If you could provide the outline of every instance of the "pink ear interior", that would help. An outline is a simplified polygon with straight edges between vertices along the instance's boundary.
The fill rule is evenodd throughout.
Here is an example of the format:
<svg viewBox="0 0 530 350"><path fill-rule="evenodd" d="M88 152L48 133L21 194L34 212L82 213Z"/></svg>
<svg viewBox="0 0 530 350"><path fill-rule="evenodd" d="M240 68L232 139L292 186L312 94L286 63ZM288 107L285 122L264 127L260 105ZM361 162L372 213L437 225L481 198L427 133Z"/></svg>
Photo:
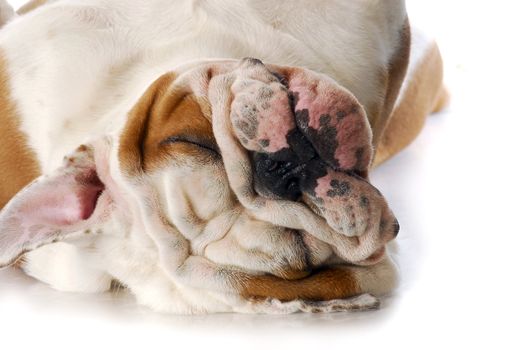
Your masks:
<svg viewBox="0 0 530 350"><path fill-rule="evenodd" d="M62 238L71 233L82 231L94 224L96 207L105 188L98 176L91 154L84 152L82 162L75 161L72 157L66 160L66 164L50 175L44 175L40 177L17 194L0 213L0 266L8 264L22 253L36 248L42 245Z"/></svg>
<svg viewBox="0 0 530 350"><path fill-rule="evenodd" d="M60 176L40 182L23 194L18 215L24 222L56 227L73 225L90 217L94 211L98 199L104 188L96 173L92 168L78 174L69 174Z"/></svg>

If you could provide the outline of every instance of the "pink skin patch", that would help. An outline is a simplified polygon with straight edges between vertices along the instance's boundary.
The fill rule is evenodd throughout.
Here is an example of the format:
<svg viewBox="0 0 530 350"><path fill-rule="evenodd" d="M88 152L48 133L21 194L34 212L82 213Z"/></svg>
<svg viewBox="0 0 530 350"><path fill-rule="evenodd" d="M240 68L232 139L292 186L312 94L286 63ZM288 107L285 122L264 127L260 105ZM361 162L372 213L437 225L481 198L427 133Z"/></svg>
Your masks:
<svg viewBox="0 0 530 350"><path fill-rule="evenodd" d="M250 151L259 152L253 156L257 179L255 183L260 183L262 196L271 196L291 200L301 197L318 215L322 216L333 230L349 237L357 236L360 242L371 242L364 248L375 251L390 237L395 219L386 202L377 190L363 178L367 173L373 155L371 130L364 109L351 93L326 76L305 69L268 66L270 70L259 64L242 64L241 75L232 86L233 99L230 116L234 132L242 146ZM286 149L282 154L273 154Z"/></svg>
<svg viewBox="0 0 530 350"><path fill-rule="evenodd" d="M329 225L337 231L350 236L362 234L367 228L372 212L372 207L375 203L380 204L381 201L374 188L363 180L327 168L327 175L318 179L312 200L319 208Z"/></svg>
<svg viewBox="0 0 530 350"><path fill-rule="evenodd" d="M309 141L322 160L335 169L348 172L353 171L366 171L370 163L372 154L371 143L371 131L363 109L352 94L328 78L309 71L298 69L288 69L288 79L288 89L268 72L264 66L253 66L250 73L244 75L231 86L234 97L231 108L231 119L235 134L246 149L262 153L274 153L290 147L288 140L289 133L297 127Z"/></svg>
<svg viewBox="0 0 530 350"><path fill-rule="evenodd" d="M94 169L88 169L83 172L78 174L69 174L56 179L55 184L51 184L35 189L30 199L26 201L20 209L21 213L27 213L27 222L32 221L37 222L44 225L58 227L71 225L83 220L88 219L94 211L97 200L104 189L104 185L99 180Z"/></svg>
<svg viewBox="0 0 530 350"><path fill-rule="evenodd" d="M0 266L9 263L21 253L63 237L68 234L85 230L100 222L107 213L111 199L104 193L105 187L99 178L97 174L92 152L88 147L82 146L72 155L64 159L64 165L51 174L42 176L18 193L7 205L0 214Z"/></svg>
<svg viewBox="0 0 530 350"><path fill-rule="evenodd" d="M279 82L274 82L267 84L258 80L246 79L233 85L233 91L236 95L231 108L231 118L236 135L242 144L248 149L253 151L262 152L273 153L288 147L287 136L290 130L294 129L295 125L293 117L289 107L289 101L286 89Z"/></svg>
<svg viewBox="0 0 530 350"><path fill-rule="evenodd" d="M278 94L271 98L270 103L271 107L263 114L262 119L259 125L257 136L257 140L268 140L268 145L262 144L263 149L265 152L272 153L276 152L284 148L288 148L287 137L288 134L295 126L289 110L286 106L288 106L287 94Z"/></svg>
<svg viewBox="0 0 530 350"><path fill-rule="evenodd" d="M297 99L295 109L298 126L310 141L324 161L341 171L363 170L367 169L371 160L371 132L364 111L353 95L330 80L323 78L307 76L306 72L302 71L291 75L289 87Z"/></svg>
<svg viewBox="0 0 530 350"><path fill-rule="evenodd" d="M332 188L331 186L332 176L328 174L327 176L322 177L317 180L317 186L315 190L315 193L317 197L322 198L326 198L327 196L327 192Z"/></svg>

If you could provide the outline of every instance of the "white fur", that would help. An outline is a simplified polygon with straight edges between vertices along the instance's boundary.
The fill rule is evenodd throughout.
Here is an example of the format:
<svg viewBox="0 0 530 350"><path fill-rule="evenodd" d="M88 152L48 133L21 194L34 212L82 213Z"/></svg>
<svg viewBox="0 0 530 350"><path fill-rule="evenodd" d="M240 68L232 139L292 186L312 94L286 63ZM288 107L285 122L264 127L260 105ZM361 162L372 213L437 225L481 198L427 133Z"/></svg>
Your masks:
<svg viewBox="0 0 530 350"><path fill-rule="evenodd" d="M8 4L6 0L0 0L0 27L1 27L15 16L15 14L13 8Z"/></svg>
<svg viewBox="0 0 530 350"><path fill-rule="evenodd" d="M36 153L44 173L49 173L59 166L64 155L86 141L88 135L95 139L110 134L109 154L110 162L109 174L124 191L120 194L129 205L130 213L118 212L101 234L91 238L77 238L43 247L27 254L25 269L31 275L61 290L88 292L107 290L113 278L125 284L136 296L139 302L160 311L186 313L235 311L248 312L290 312L317 308L302 302L282 303L275 301L253 304L232 294L209 291L199 279L215 285L216 290L228 289L207 260L199 256L186 260L180 274L175 276L159 263L159 240L167 242L169 247L189 241L191 253L229 264L247 262L240 250L230 254L230 247L246 244L234 229L228 240L216 242L220 231L194 225L195 231L186 228L186 221L178 221L187 204L193 205L210 225L232 227L238 212L218 212L215 206L207 206L219 199L186 194L192 186L170 173L164 173L155 185L171 198L160 198L161 204L183 237L150 225L164 225L147 219L144 193L125 181L116 164L116 139L125 124L127 113L153 81L161 75L188 62L214 58L257 57L268 63L309 68L329 75L355 94L363 105L370 105L382 98L379 85L379 70L387 65L398 44L400 29L406 16L404 1L313 1L309 6L306 0L288 1L243 0L195 1L154 0L150 1L71 0L55 2L11 21L0 32L0 50L7 60L12 94L22 120L22 130L28 135L30 146ZM373 307L377 301L367 296L346 301L319 305L320 310L363 308ZM252 261L249 271L261 271L284 263L273 258ZM258 250L272 249L268 242L253 242ZM199 206L188 203L182 198L202 198ZM319 260L325 260L332 253L321 247ZM386 276L393 271L390 263L385 263L382 274ZM149 237L145 232L165 232L163 237ZM179 259L170 248L166 259ZM221 185L217 197L227 196ZM389 289L378 285L366 287L378 292L377 288ZM290 256L286 250L276 257ZM217 171L213 165L204 172ZM242 221L240 230L246 230Z"/></svg>

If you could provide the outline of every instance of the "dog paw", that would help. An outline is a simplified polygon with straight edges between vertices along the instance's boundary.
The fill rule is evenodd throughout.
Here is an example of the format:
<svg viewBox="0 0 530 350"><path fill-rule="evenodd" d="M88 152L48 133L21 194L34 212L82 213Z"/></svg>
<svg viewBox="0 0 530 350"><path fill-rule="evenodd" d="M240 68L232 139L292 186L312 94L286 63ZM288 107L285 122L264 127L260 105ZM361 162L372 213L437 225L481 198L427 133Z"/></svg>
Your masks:
<svg viewBox="0 0 530 350"><path fill-rule="evenodd" d="M339 299L327 301L319 301L315 302L311 301L301 301L300 311L308 313L321 313L346 312L379 309L380 303L379 299L369 294L363 294L361 295L345 299Z"/></svg>

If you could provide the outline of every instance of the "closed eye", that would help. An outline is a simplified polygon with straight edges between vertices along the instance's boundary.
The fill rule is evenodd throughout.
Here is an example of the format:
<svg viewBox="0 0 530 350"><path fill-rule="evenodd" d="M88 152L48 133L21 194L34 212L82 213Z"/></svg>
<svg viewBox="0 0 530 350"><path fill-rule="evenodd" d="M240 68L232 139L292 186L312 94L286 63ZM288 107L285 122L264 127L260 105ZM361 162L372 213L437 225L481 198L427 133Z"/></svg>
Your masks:
<svg viewBox="0 0 530 350"><path fill-rule="evenodd" d="M210 152L217 156L220 156L220 151L217 145L214 141L201 138L194 135L173 135L160 142L160 146L176 143L188 143Z"/></svg>

